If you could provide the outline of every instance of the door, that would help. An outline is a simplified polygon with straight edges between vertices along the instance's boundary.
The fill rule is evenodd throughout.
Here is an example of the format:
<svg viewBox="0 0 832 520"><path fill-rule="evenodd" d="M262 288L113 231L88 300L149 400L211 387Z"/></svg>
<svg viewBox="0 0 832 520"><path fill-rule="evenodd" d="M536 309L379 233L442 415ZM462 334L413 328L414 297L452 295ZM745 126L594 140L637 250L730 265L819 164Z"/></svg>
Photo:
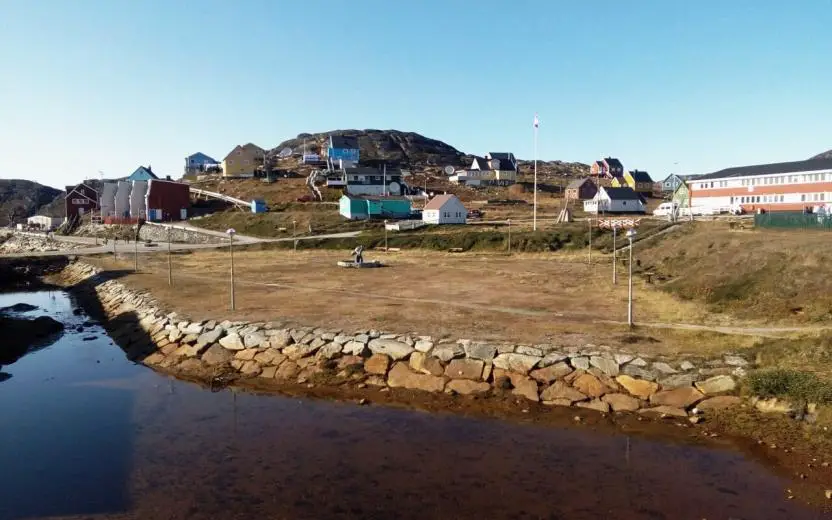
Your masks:
<svg viewBox="0 0 832 520"><path fill-rule="evenodd" d="M187 210L186 208L182 208L181 210L180 208L180 219L183 220L187 220Z"/></svg>

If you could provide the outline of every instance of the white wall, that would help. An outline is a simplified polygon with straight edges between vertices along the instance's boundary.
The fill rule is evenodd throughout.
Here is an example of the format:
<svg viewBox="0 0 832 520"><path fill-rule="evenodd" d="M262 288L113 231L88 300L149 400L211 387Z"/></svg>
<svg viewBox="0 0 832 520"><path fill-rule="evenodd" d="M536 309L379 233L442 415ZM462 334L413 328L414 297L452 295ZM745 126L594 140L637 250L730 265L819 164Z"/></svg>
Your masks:
<svg viewBox="0 0 832 520"><path fill-rule="evenodd" d="M429 209L423 211L422 218L424 222L432 224L465 224L467 219L467 211L462 203L458 199L454 198L448 201L438 210Z"/></svg>

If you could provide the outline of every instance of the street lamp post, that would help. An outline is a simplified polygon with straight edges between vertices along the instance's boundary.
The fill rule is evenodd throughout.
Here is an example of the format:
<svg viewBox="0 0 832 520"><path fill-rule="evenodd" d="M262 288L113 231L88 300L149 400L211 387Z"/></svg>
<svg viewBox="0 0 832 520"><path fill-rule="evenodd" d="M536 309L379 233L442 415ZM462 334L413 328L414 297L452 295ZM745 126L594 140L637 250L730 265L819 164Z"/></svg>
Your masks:
<svg viewBox="0 0 832 520"><path fill-rule="evenodd" d="M168 278L169 286L173 287L172 268L172 263L171 240L171 229L172 228L168 227Z"/></svg>
<svg viewBox="0 0 832 520"><path fill-rule="evenodd" d="M633 259L633 240L637 233L635 229L631 228L626 233L629 243L629 261L628 292L628 327L633 328L633 283L632 279Z"/></svg>
<svg viewBox="0 0 832 520"><path fill-rule="evenodd" d="M617 229L617 225L613 225L613 263L613 284L616 285L617 283L617 267L616 262L617 258L616 245Z"/></svg>
<svg viewBox="0 0 832 520"><path fill-rule="evenodd" d="M507 220L508 228L508 244L507 242L508 255L512 254L511 253L511 220L509 219Z"/></svg>
<svg viewBox="0 0 832 520"><path fill-rule="evenodd" d="M233 228L229 228L226 232L229 236L230 240L229 244L230 260L230 277L231 299L231 310L234 311L235 309L235 293L234 270L233 243L233 238L236 232Z"/></svg>

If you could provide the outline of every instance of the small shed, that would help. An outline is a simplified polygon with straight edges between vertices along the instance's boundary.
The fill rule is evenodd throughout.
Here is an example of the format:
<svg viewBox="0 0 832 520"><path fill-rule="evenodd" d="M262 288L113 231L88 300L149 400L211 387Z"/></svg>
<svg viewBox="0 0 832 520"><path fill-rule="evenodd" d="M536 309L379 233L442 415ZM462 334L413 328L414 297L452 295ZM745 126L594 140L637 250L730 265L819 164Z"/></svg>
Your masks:
<svg viewBox="0 0 832 520"><path fill-rule="evenodd" d="M422 215L423 221L430 224L466 224L467 210L459 199L453 194L437 195L427 203L423 210Z"/></svg>
<svg viewBox="0 0 832 520"><path fill-rule="evenodd" d="M339 201L339 211L341 215L350 220L379 219L391 218L390 219L408 218L411 213L411 201L403 197L381 197L348 195L344 194Z"/></svg>
<svg viewBox="0 0 832 520"><path fill-rule="evenodd" d="M672 201L677 203L679 208L686 208L691 205L690 200L690 191L687 182L682 181L676 188L673 192L672 197Z"/></svg>
<svg viewBox="0 0 832 520"><path fill-rule="evenodd" d="M593 199L584 201L584 210L589 213L645 213L646 209L644 199L630 187L601 187Z"/></svg>
<svg viewBox="0 0 832 520"><path fill-rule="evenodd" d="M582 179L576 179L569 183L565 191L565 198L568 200L585 200L592 199L598 191L596 184L590 178L584 178Z"/></svg>

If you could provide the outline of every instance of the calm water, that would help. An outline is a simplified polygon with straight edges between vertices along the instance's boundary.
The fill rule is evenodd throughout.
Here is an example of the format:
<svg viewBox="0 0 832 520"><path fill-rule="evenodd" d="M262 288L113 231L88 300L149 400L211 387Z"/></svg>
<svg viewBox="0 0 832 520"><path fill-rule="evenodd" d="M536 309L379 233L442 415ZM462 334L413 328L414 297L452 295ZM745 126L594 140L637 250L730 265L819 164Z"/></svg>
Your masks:
<svg viewBox="0 0 832 520"><path fill-rule="evenodd" d="M0 520L24 518L213 519L413 518L680 519L819 519L823 515L782 498L788 484L763 467L730 451L680 446L577 429L558 429L399 410L222 391L215 394L190 384L177 382L129 362L98 326L80 333L70 329L54 344L1 369L6 375L0 381ZM87 318L73 315L71 300L63 293L0 294L0 307L26 301L42 308L28 315L48 314L73 327Z"/></svg>

